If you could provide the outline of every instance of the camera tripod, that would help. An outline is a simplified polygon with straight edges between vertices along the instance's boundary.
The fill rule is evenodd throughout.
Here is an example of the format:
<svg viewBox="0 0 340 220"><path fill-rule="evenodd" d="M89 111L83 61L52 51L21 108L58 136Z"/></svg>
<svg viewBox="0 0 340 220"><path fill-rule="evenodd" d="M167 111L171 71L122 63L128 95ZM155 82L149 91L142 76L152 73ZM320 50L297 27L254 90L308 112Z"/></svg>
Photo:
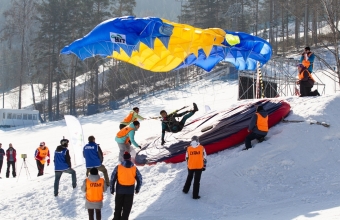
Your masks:
<svg viewBox="0 0 340 220"><path fill-rule="evenodd" d="M26 159L27 158L21 158L23 159L23 163L22 164L19 172L18 179L19 179L21 171L23 167L25 168L26 172L27 179L28 179L28 175L31 179L30 174L27 166Z"/></svg>

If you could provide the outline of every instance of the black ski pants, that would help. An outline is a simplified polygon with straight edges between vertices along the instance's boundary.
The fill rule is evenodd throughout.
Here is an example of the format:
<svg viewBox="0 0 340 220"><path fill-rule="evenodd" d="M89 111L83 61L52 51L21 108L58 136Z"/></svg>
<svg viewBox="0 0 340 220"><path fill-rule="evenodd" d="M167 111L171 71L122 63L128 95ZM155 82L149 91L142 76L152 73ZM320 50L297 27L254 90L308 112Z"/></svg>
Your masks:
<svg viewBox="0 0 340 220"><path fill-rule="evenodd" d="M193 190L193 198L197 198L199 195L200 182L202 171L202 169L188 169L188 175L185 184L183 188L183 192L186 193L188 193L189 190L191 185L192 180L194 177Z"/></svg>
<svg viewBox="0 0 340 220"><path fill-rule="evenodd" d="M94 211L96 214L96 220L101 220L101 209L88 209L89 220L93 220L95 219L94 216Z"/></svg>
<svg viewBox="0 0 340 220"><path fill-rule="evenodd" d="M44 173L44 164L43 164L38 160L36 160L36 162L38 170L38 175L36 176L42 176Z"/></svg>
<svg viewBox="0 0 340 220"><path fill-rule="evenodd" d="M255 139L260 140L260 139L265 137L267 135L263 135L257 134L253 132L249 134L248 135L245 140L245 145L246 149L248 149L252 147L251 142L251 141Z"/></svg>
<svg viewBox="0 0 340 220"><path fill-rule="evenodd" d="M12 173L13 177L17 177L16 176L15 161L7 161L7 167L6 176L8 179L10 172L10 166L12 166Z"/></svg>
<svg viewBox="0 0 340 220"><path fill-rule="evenodd" d="M1 172L2 167L3 163L3 160L0 160L0 174Z"/></svg>
<svg viewBox="0 0 340 220"><path fill-rule="evenodd" d="M113 220L128 220L132 208L133 202L134 194L116 194L115 199L115 207L114 216Z"/></svg>

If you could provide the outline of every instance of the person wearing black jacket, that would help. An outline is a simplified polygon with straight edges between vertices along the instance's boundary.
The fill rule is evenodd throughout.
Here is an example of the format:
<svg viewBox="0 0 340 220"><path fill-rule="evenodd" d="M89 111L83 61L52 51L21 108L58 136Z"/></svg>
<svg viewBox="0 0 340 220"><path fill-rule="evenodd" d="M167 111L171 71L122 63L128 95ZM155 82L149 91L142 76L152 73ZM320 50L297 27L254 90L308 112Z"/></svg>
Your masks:
<svg viewBox="0 0 340 220"><path fill-rule="evenodd" d="M134 193L137 194L139 193L142 183L142 176L136 166L131 161L131 156L129 152L125 152L123 156L124 160L121 164L117 165L112 173L111 177L110 186L110 191L113 196L116 192L115 201L115 208L113 220L128 220L129 216L133 203ZM134 185L137 180L137 186Z"/></svg>
<svg viewBox="0 0 340 220"><path fill-rule="evenodd" d="M197 110L198 112L198 108L196 104L197 103L193 103L193 110L190 111L186 111L182 113L179 113L175 112L168 115L166 111L164 110L160 111L160 115L162 116L162 130L161 145L164 145L165 141L164 140L166 130L168 132L176 133L182 130L184 126L187 119L194 115ZM184 116L181 120L182 121L178 121L177 122L176 117L181 117Z"/></svg>
<svg viewBox="0 0 340 220"><path fill-rule="evenodd" d="M247 136L245 140L245 146L244 150L249 150L247 149L252 148L251 141L255 139L256 139L260 142L264 141L265 139L264 138L267 134L269 129L268 124L268 112L263 108L264 107L260 105L256 107L256 111L254 115L252 117L249 124L248 129L249 134Z"/></svg>
<svg viewBox="0 0 340 220"><path fill-rule="evenodd" d="M71 158L69 154L69 150L67 149L69 141L67 139L63 139L60 141L60 145L56 148L54 156L55 172L54 192L54 196L58 196L58 192L60 179L63 173L68 173L72 175L72 188L76 188L77 185L76 172L75 170L71 168Z"/></svg>
<svg viewBox="0 0 340 220"><path fill-rule="evenodd" d="M3 159L5 155L5 152L3 148L2 150L2 145L0 142L0 174L1 172L1 171L3 163Z"/></svg>

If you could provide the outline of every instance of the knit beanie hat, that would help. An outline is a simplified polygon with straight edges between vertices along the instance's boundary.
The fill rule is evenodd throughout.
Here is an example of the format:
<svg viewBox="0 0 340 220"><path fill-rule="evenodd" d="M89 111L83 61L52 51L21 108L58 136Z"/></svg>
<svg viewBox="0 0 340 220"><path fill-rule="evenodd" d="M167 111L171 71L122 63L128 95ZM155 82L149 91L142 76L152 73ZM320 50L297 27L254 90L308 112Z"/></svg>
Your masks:
<svg viewBox="0 0 340 220"><path fill-rule="evenodd" d="M123 156L124 160L130 160L131 158L131 156L129 152L125 152Z"/></svg>
<svg viewBox="0 0 340 220"><path fill-rule="evenodd" d="M91 168L90 173L92 175L98 175L98 169L96 168Z"/></svg>

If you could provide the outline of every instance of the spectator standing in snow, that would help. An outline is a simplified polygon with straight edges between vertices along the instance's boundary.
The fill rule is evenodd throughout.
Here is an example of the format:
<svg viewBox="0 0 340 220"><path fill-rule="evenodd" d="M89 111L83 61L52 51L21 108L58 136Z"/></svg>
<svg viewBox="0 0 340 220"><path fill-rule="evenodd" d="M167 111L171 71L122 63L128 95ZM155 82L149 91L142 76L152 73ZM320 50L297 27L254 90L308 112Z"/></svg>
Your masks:
<svg viewBox="0 0 340 220"><path fill-rule="evenodd" d="M3 163L3 159L5 155L5 152L3 148L2 149L2 145L0 142L0 173L1 175L1 171Z"/></svg>
<svg viewBox="0 0 340 220"><path fill-rule="evenodd" d="M306 67L302 64L299 64L297 65L298 69L298 76L299 80L297 82L300 86L300 97L309 96L320 96L318 90L313 90L315 91L311 92L311 88L312 88L315 82L314 78L312 76Z"/></svg>
<svg viewBox="0 0 340 220"><path fill-rule="evenodd" d="M12 174L15 179L16 175L16 170L15 166L16 160L16 150L14 149L12 144L10 142L9 147L6 151L7 163L6 179L7 178L9 178L10 170L10 166L12 166Z"/></svg>
<svg viewBox="0 0 340 220"><path fill-rule="evenodd" d="M99 146L99 144L95 143L95 137L93 136L89 136L88 139L89 143L84 146L83 150L83 154L84 158L85 158L87 171L86 170L86 175L87 177L89 173L91 168L96 168L103 173L105 181L108 187L110 183L107 170L103 164L102 165L103 159L103 154L101 149Z"/></svg>
<svg viewBox="0 0 340 220"><path fill-rule="evenodd" d="M183 193L187 194L190 188L193 177L194 178L193 189L193 199L200 199L199 193L200 183L200 182L202 171L204 171L206 166L206 153L204 147L199 143L199 139L197 136L193 136L192 139L190 146L187 149L186 154L186 158L188 170L188 173L186 181L182 191L183 191Z"/></svg>
<svg viewBox="0 0 340 220"><path fill-rule="evenodd" d="M61 145L58 146L55 151L54 156L55 173L54 192L54 196L58 196L58 192L60 179L63 173L67 173L72 175L72 188L76 188L77 185L76 172L75 170L71 168L71 159L69 153L68 146L69 140L63 138L60 142Z"/></svg>
<svg viewBox="0 0 340 220"><path fill-rule="evenodd" d="M255 139L256 139L260 142L262 142L267 134L269 129L268 126L268 113L264 110L263 106L259 105L260 106L257 106L256 112L252 117L250 123L248 127L248 132L251 134L248 134L245 140L245 146L244 150L249 150L247 149L252 148L251 141Z"/></svg>
<svg viewBox="0 0 340 220"><path fill-rule="evenodd" d="M121 164L117 165L112 173L111 178L110 187L110 191L113 196L116 192L115 199L115 208L113 220L128 220L131 210L133 203L134 193L137 194L139 193L142 183L142 176L137 168L131 161L131 156L129 152L125 152L123 156L124 160ZM137 180L137 186L134 185Z"/></svg>
<svg viewBox="0 0 340 220"><path fill-rule="evenodd" d="M308 67L308 71L312 74L313 70L313 65L315 58L315 56L313 52L312 53L310 47L306 46L304 51L301 55L300 59L300 63L302 63L307 69Z"/></svg>
<svg viewBox="0 0 340 220"><path fill-rule="evenodd" d="M46 145L45 147L45 142L41 142L39 147L36 149L35 154L35 158L38 170L38 177L43 175L44 173L44 166L47 160L47 166L49 166L50 162L50 154L49 149Z"/></svg>
<svg viewBox="0 0 340 220"><path fill-rule="evenodd" d="M85 208L88 209L89 220L94 220L94 211L96 214L96 219L99 220L101 219L101 210L103 206L103 192L105 192L107 188L107 186L104 181L104 179L99 177L98 173L98 169L96 168L91 168L90 173L90 175L85 179L81 188L81 189L86 195Z"/></svg>
<svg viewBox="0 0 340 220"><path fill-rule="evenodd" d="M141 120L145 120L145 118L143 118L143 117L139 115L139 109L138 107L134 107L132 111L130 111L128 115L124 118L122 122L120 122L120 123L119 129L121 129L125 127L130 124L130 123L139 120L137 119Z"/></svg>
<svg viewBox="0 0 340 220"><path fill-rule="evenodd" d="M122 162L124 161L123 156L124 152L126 151L130 153L131 151L131 143L137 148L141 149L141 146L137 144L134 138L135 134L135 132L140 128L140 124L138 121L134 121L127 126L121 129L117 134L115 138L115 140L117 143L120 151L119 154L119 161Z"/></svg>

